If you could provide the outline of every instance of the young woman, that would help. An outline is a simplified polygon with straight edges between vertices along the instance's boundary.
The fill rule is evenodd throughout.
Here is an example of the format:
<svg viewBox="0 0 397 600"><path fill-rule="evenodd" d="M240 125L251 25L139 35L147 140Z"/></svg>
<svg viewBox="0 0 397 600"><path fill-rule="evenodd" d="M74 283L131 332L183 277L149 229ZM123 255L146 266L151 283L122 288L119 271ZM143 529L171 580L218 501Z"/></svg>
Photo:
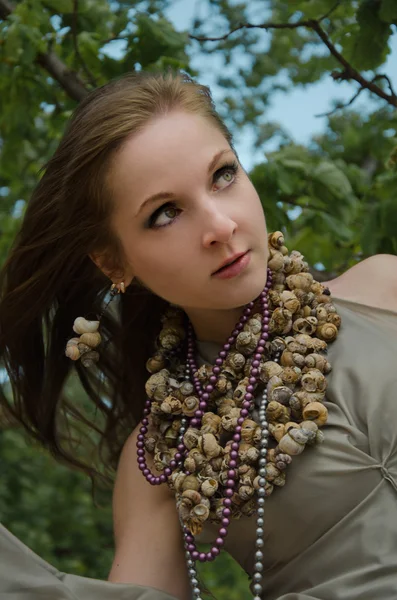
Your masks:
<svg viewBox="0 0 397 600"><path fill-rule="evenodd" d="M340 277L323 285L314 281L300 252L287 250L281 233L268 234L260 199L239 161L229 132L216 113L208 89L181 75L131 74L91 93L78 107L27 208L23 223L1 275L0 346L15 395L10 410L56 456L93 474L94 468L74 453L68 434L78 424L101 432L101 458L108 468L118 467L114 495L115 558L107 584L56 575L71 597L141 598L201 598L195 561L214 560L222 548L230 552L252 578L252 592L255 599L280 600L391 600L397 596L397 480L396 401L397 305L396 256L378 255L359 264ZM63 388L73 365L103 420L96 420L64 395ZM195 541L210 542L210 551L199 553Z"/></svg>

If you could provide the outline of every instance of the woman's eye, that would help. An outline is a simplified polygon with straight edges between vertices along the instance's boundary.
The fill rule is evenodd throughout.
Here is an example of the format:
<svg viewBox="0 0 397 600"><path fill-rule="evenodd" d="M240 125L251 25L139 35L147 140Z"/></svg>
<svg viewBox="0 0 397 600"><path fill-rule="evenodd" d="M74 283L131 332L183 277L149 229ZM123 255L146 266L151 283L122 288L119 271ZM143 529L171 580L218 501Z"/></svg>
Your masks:
<svg viewBox="0 0 397 600"><path fill-rule="evenodd" d="M226 187L233 183L236 177L237 165L233 164L234 165L227 165L218 170L215 174L214 177L215 188L218 190Z"/></svg>
<svg viewBox="0 0 397 600"><path fill-rule="evenodd" d="M179 214L178 209L174 205L170 204L166 204L161 207L154 213L150 219L149 225L154 228L158 227L162 227L167 225L171 223Z"/></svg>

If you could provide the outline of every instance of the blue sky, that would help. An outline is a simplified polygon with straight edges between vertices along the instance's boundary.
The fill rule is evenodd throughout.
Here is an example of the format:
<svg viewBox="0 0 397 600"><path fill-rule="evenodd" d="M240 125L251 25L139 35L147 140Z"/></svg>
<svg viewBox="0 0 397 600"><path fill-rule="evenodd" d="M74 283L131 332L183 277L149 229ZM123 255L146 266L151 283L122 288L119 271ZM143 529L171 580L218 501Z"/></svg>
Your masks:
<svg viewBox="0 0 397 600"><path fill-rule="evenodd" d="M278 93L274 95L272 104L267 113L268 120L280 122L287 131L297 143L307 144L312 135L324 130L327 118L314 116L317 114L326 112L332 109L333 105L332 101L336 99L346 102L354 95L358 84L352 84L345 82L337 84L328 76L322 80L305 88L299 87L288 93ZM197 8L196 2L192 0L174 0L168 12L169 17L178 30L189 30L192 18ZM248 133L236 137L236 146L243 164L246 169L263 159L263 149L253 153ZM397 88L397 34L391 38L391 51L386 64L382 72L387 73ZM357 110L365 111L379 104L367 92L363 92L358 100L353 106ZM206 64L210 68L200 76L200 82L211 86L212 82L210 63L207 57L197 57L193 62L193 66ZM216 90L212 91L216 101ZM257 16L254 22L260 22ZM263 36L268 35L264 31Z"/></svg>

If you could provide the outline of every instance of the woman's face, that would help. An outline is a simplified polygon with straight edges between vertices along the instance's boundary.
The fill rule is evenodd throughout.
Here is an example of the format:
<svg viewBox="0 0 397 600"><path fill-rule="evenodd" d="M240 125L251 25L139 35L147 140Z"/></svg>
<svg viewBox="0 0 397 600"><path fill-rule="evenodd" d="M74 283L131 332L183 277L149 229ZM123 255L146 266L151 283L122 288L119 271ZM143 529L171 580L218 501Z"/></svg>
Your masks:
<svg viewBox="0 0 397 600"><path fill-rule="evenodd" d="M134 276L158 296L185 309L227 309L240 307L257 297L266 283L268 250L265 219L258 195L222 133L208 119L181 111L176 111L154 119L140 132L127 141L114 159L110 174L110 184L114 192L115 204L112 225L122 244L127 259L126 284ZM226 278L214 274L224 262L241 253L248 253L239 263L238 273Z"/></svg>

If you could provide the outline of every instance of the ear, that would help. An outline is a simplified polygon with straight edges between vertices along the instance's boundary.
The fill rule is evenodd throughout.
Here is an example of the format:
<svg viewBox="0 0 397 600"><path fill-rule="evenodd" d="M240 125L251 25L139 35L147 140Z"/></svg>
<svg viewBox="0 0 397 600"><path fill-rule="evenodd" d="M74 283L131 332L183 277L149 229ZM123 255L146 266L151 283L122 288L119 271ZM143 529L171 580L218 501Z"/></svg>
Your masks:
<svg viewBox="0 0 397 600"><path fill-rule="evenodd" d="M132 272L129 268L125 269L115 265L114 261L109 256L104 253L93 253L88 256L96 266L101 270L103 274L111 280L115 284L123 282L127 288L134 278L134 274Z"/></svg>

